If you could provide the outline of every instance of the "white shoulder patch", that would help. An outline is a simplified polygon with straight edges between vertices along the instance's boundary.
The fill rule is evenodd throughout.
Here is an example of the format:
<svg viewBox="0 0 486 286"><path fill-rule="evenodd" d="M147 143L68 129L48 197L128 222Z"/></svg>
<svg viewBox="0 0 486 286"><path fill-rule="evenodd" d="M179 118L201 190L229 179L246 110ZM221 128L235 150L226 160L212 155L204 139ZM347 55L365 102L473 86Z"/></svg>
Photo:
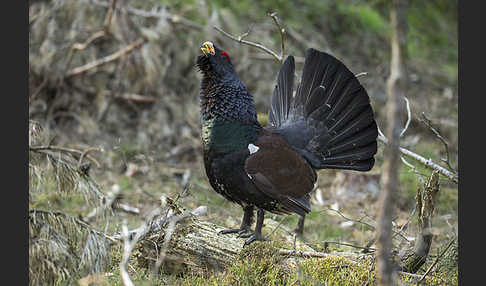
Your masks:
<svg viewBox="0 0 486 286"><path fill-rule="evenodd" d="M250 154L256 153L259 149L259 147L255 145L250 143L248 146L248 151L249 149Z"/></svg>

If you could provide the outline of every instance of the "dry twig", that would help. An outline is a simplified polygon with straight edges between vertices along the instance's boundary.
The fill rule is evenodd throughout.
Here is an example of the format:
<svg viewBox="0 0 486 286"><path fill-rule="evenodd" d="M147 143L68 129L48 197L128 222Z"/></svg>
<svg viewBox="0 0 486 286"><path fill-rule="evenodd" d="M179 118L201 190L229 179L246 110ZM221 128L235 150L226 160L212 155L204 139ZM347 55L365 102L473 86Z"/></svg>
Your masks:
<svg viewBox="0 0 486 286"><path fill-rule="evenodd" d="M281 39L281 46L280 61L283 61L285 52L285 40L284 38L285 30L281 25L280 21L277 16L277 12L273 12L268 14L273 20L279 31Z"/></svg>
<svg viewBox="0 0 486 286"><path fill-rule="evenodd" d="M75 68L67 72L66 77L70 77L78 75L84 73L97 67L111 62L116 60L130 53L135 49L140 47L145 43L145 39L139 38L138 40L116 52L110 55Z"/></svg>
<svg viewBox="0 0 486 286"><path fill-rule="evenodd" d="M426 113L422 112L422 119L419 119L419 121L423 122L436 136L443 144L445 149L446 155L446 159L440 159L445 163L446 163L450 170L451 170L455 173L457 173L457 171L451 165L450 161L449 148L449 144L437 130L437 129L432 126L431 121L425 114Z"/></svg>
<svg viewBox="0 0 486 286"><path fill-rule="evenodd" d="M430 272L440 259L446 252L454 242L455 240L455 238L453 238L448 244L446 247L435 260L432 264L422 276L418 282L418 283L422 282L425 278Z"/></svg>
<svg viewBox="0 0 486 286"><path fill-rule="evenodd" d="M216 26L214 26L214 28L225 36L239 43L254 47L260 49L274 57L277 61L281 62L282 60L278 54L273 51L262 45L257 43L244 40L240 37L236 37L226 32L220 28Z"/></svg>
<svg viewBox="0 0 486 286"><path fill-rule="evenodd" d="M80 157L79 161L80 163L84 156L93 162L99 167L101 166L99 162L91 156L88 153L92 151L102 151L98 148L88 148L87 150L83 151L71 148L64 147L58 146L52 146L49 144L46 146L29 146L29 151L38 152L42 153L47 151L63 152L81 156Z"/></svg>
<svg viewBox="0 0 486 286"><path fill-rule="evenodd" d="M408 98L404 97L403 97L406 102L407 114L407 121L404 128L403 129L400 134L400 137L402 137L408 128L411 121L411 113L410 106Z"/></svg>

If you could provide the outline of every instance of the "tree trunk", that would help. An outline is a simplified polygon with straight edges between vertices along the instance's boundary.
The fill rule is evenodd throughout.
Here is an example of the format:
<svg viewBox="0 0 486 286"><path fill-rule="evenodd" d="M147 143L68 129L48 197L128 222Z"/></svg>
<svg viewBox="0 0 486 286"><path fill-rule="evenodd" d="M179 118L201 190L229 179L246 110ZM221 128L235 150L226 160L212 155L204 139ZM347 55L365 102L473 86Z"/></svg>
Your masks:
<svg viewBox="0 0 486 286"><path fill-rule="evenodd" d="M398 175L398 171L400 164L400 155L399 151L400 137L400 121L401 113L400 102L406 91L407 81L404 63L406 50L407 20L407 0L393 0L391 11L391 22L392 30L391 45L392 49L391 58L391 71L387 83L386 123L388 123L385 134L389 141L385 148L385 160L383 168L382 183L382 188L379 200L378 223L378 248L377 255L378 285L396 285L396 280L393 273L393 268L391 260L392 240L392 218L394 213L395 199L397 193L399 180Z"/></svg>

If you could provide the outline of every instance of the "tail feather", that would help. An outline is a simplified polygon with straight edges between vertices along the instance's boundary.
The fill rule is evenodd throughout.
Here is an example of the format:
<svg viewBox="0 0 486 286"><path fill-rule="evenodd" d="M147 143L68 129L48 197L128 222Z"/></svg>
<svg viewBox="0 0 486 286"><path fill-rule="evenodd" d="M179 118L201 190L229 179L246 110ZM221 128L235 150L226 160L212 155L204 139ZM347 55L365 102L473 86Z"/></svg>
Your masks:
<svg viewBox="0 0 486 286"><path fill-rule="evenodd" d="M284 63L278 75L277 82L274 92L271 98L271 109L269 115L269 121L274 122L279 125L283 124L282 123L288 116L291 104L293 93L294 72L295 68L294 59L293 57L288 57Z"/></svg>
<svg viewBox="0 0 486 286"><path fill-rule="evenodd" d="M378 135L377 128L368 95L352 72L342 63L331 55L312 49L307 49L301 81L297 86L296 94L292 98L294 63L292 55L288 57L279 73L276 87L272 96L269 117L271 128L285 137L290 144L305 157L315 169L327 168L348 169L363 171L373 168L377 145L376 139Z"/></svg>

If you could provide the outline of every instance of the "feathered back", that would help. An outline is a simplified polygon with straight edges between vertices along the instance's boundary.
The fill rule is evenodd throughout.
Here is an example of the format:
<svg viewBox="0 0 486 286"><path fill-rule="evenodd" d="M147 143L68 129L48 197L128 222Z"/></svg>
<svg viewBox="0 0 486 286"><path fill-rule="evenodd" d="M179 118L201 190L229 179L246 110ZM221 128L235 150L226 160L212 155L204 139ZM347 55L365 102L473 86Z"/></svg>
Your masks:
<svg viewBox="0 0 486 286"><path fill-rule="evenodd" d="M284 136L289 143L306 158L315 169L327 168L366 171L372 168L374 164L374 155L377 150L377 128L367 92L361 85L352 72L341 62L329 54L312 49L307 49L301 80L293 97L294 60L292 56L287 57L278 75L277 84L271 98L271 107L269 113L270 128Z"/></svg>

